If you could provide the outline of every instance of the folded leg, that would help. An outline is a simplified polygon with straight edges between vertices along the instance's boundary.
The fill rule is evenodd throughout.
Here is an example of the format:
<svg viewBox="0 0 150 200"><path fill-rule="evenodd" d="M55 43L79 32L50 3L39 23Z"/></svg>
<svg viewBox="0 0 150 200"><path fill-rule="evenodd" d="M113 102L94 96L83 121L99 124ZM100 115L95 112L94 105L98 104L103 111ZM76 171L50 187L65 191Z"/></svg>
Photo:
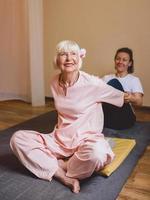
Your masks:
<svg viewBox="0 0 150 200"><path fill-rule="evenodd" d="M51 180L52 176L54 175L58 168L58 162L56 157L56 153L53 151L59 151L59 150L57 145L48 134L46 135L33 131L21 130L22 131L17 131L12 137L10 143L10 145L14 153L26 168L28 169L34 174L38 177L47 180ZM47 140L48 140L49 146L47 146L46 141Z"/></svg>
<svg viewBox="0 0 150 200"><path fill-rule="evenodd" d="M67 165L67 171L66 175L69 177L75 178L82 179L89 177L93 174L94 171L97 171L101 169L107 164L111 162L114 157L114 155L107 141L103 138L99 138L95 137L95 139L89 139L85 141L84 142L84 143L80 145L78 149L70 159L68 160Z"/></svg>

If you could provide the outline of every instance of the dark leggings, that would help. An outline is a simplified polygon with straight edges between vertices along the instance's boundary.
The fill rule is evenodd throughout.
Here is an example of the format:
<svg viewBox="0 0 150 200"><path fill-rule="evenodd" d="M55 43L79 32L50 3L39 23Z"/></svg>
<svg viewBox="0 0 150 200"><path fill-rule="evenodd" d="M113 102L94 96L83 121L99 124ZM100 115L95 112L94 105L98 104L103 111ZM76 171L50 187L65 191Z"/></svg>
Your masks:
<svg viewBox="0 0 150 200"><path fill-rule="evenodd" d="M133 126L136 120L136 117L134 113L130 104L128 103L124 103L122 107L118 107L107 103L103 103L102 105L104 113L104 127L107 128L116 129L120 130L129 128ZM115 88L124 92L124 90L120 82L116 79L112 79L106 84L108 84Z"/></svg>

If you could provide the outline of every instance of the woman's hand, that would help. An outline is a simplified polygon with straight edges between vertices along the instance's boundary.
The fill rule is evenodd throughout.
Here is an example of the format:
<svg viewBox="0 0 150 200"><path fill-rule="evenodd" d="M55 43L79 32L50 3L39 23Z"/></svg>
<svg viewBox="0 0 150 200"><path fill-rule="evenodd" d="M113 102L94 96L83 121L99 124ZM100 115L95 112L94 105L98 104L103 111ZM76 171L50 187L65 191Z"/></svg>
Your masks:
<svg viewBox="0 0 150 200"><path fill-rule="evenodd" d="M129 103L130 101L131 96L130 93L125 92L124 95L124 101L125 103Z"/></svg>
<svg viewBox="0 0 150 200"><path fill-rule="evenodd" d="M135 93L125 92L124 95L124 102L126 103L130 103L137 106L142 106L143 100L143 94L139 93Z"/></svg>

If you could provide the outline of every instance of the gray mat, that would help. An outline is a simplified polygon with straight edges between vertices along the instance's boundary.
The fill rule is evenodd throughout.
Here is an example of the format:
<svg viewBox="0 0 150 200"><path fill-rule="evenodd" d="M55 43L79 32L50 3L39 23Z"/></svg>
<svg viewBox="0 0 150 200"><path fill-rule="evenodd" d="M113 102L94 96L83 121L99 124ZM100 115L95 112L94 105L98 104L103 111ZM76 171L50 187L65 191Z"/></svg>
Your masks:
<svg viewBox="0 0 150 200"><path fill-rule="evenodd" d="M16 131L20 129L27 129L34 130L46 133L50 132L53 128L56 122L57 115L55 111L53 111L30 120L3 131L0 132L0 200L66 200L115 200L133 169L137 162L139 158L150 141L150 122L137 122L133 128L122 131L116 131L109 129L104 129L103 133L107 136L123 138L135 138L137 143L135 147L120 167L108 178L97 175L93 175L93 176L85 180L81 181L81 192L78 194L73 194L68 188L57 181L53 179L52 182L41 180L37 178L26 169L20 163L17 159L12 153L9 146L9 141L12 134Z"/></svg>

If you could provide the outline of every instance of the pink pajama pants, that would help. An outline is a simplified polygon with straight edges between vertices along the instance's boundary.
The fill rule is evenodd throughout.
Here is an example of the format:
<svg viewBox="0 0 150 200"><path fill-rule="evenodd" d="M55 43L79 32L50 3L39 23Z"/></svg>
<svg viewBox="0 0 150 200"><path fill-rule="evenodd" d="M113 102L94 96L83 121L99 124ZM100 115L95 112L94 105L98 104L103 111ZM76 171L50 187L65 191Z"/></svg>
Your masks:
<svg viewBox="0 0 150 200"><path fill-rule="evenodd" d="M102 136L100 139L94 138L96 139L91 139L81 142L76 149L67 149L58 144L56 140L49 134L43 134L33 131L21 130L16 132L15 132L10 141L10 145L14 153L22 163L25 167L38 177L42 179L48 180L50 181L54 175L58 168L58 159L61 159L69 157L67 164L67 169L66 176L81 179L86 178L91 176L93 172L101 169L107 164L111 162L114 157L114 155L109 145L106 140Z"/></svg>

